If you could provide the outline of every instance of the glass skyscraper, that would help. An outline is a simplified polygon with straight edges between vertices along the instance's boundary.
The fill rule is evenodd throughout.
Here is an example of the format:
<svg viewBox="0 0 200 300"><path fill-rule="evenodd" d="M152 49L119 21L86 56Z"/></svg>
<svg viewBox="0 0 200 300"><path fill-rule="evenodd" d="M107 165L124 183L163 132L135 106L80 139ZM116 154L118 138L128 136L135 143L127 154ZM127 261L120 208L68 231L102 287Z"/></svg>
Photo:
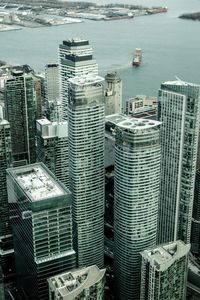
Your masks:
<svg viewBox="0 0 200 300"><path fill-rule="evenodd" d="M19 71L13 70L12 75L7 78L5 82L4 92L5 96L6 118L9 122L11 127L12 151L14 162L23 162L20 164L30 163L34 163L36 159L35 139L36 129L35 121L36 119L36 95L34 89L32 76L30 75L23 74L23 71Z"/></svg>
<svg viewBox="0 0 200 300"><path fill-rule="evenodd" d="M75 248L78 260L78 266L90 266L96 264L99 268L103 268L104 254L104 141L105 111L102 82L103 78L92 75L90 76L75 77L69 80L69 104L68 108L69 136L69 166L70 188L72 193Z"/></svg>
<svg viewBox="0 0 200 300"><path fill-rule="evenodd" d="M90 45L88 40L81 39L75 38L77 39L72 39L64 40L62 44L59 45L59 50L58 57L59 55L60 78L60 82L61 102L61 106L62 112L61 110L62 117L61 115L62 120L67 120L68 95L68 79L73 77L82 75L92 73L97 76L98 72L98 66L95 59L93 57L93 51Z"/></svg>
<svg viewBox="0 0 200 300"><path fill-rule="evenodd" d="M181 239L186 243L190 243L192 214L196 166L198 137L199 131L200 109L200 86L178 80L163 83L159 91L158 102L158 119L162 122L160 134L161 138L161 176L160 191L158 237L158 243L164 243L174 241Z"/></svg>
<svg viewBox="0 0 200 300"><path fill-rule="evenodd" d="M48 290L47 279L52 276L70 269L76 267L76 258L72 243L72 224L71 201L71 194L67 188L41 163L34 164L21 167L13 168L7 170L7 182L10 216L13 232L14 247L16 264L16 271L18 288L22 289L27 298L31 300L48 300Z"/></svg>
<svg viewBox="0 0 200 300"><path fill-rule="evenodd" d="M116 114L107 117L106 120L112 124L116 134L115 151L115 170L114 193L114 262L115 284L115 293L116 299L123 300L140 300L140 251L156 244L159 187L160 171L160 143L159 130L160 122L148 120L131 118L124 115Z"/></svg>

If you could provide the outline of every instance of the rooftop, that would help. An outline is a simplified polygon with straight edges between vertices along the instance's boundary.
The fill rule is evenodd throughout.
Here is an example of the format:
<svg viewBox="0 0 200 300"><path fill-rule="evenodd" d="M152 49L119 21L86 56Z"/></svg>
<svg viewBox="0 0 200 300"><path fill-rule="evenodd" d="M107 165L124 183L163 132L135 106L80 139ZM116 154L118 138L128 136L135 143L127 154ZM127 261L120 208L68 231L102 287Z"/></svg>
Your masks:
<svg viewBox="0 0 200 300"><path fill-rule="evenodd" d="M88 267L74 270L52 277L48 280L51 289L56 290L61 297L63 297L62 299L72 300L73 299L81 293L84 289L88 288L98 282L104 277L105 273L105 269L100 270L96 265L95 265Z"/></svg>
<svg viewBox="0 0 200 300"><path fill-rule="evenodd" d="M114 114L106 117L105 120L107 122L113 123L115 125L122 128L132 130L140 130L149 129L155 127L156 127L161 124L161 122L154 120L150 120L146 119L138 118L131 117L123 114Z"/></svg>
<svg viewBox="0 0 200 300"><path fill-rule="evenodd" d="M99 76L97 76L93 74L86 74L88 75L77 76L72 78L68 80L72 85L83 86L90 85L98 83L102 83L104 80L104 78Z"/></svg>
<svg viewBox="0 0 200 300"><path fill-rule="evenodd" d="M157 246L151 249L144 250L141 254L145 259L149 261L149 263L157 269L157 271L163 271L165 270L172 265L175 261L188 254L190 249L190 244L184 244L182 241L178 240L178 241L170 243Z"/></svg>
<svg viewBox="0 0 200 300"><path fill-rule="evenodd" d="M189 86L196 87L194 86L198 87L199 85L196 84L183 81L181 79L177 78L177 80L173 81L167 81L162 84L166 85L164 84L169 85L185 86Z"/></svg>
<svg viewBox="0 0 200 300"><path fill-rule="evenodd" d="M37 164L28 165L16 168L10 169L8 170L12 175L23 190L26 194L27 196L32 202L46 199L59 196L66 194L64 190L61 186L56 180L48 169L41 163L35 163Z"/></svg>
<svg viewBox="0 0 200 300"><path fill-rule="evenodd" d="M67 138L68 136L68 123L67 121L61 122L52 122L46 119L40 119L36 121L37 129L40 133L43 138L45 139L57 137L60 138Z"/></svg>

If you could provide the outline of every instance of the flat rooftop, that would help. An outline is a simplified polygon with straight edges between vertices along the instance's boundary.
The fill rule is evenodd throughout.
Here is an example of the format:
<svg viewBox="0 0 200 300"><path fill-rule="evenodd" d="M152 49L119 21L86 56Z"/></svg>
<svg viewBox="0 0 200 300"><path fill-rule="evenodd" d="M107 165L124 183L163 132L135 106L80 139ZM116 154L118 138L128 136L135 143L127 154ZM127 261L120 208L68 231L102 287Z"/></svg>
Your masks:
<svg viewBox="0 0 200 300"><path fill-rule="evenodd" d="M99 76L97 76L93 74L86 74L88 75L77 76L72 78L68 80L72 85L83 86L90 85L98 83L102 83L104 80L104 78Z"/></svg>
<svg viewBox="0 0 200 300"><path fill-rule="evenodd" d="M199 87L199 86L200 85L196 84L183 81L181 79L177 79L179 80L169 81L168 81L161 83L165 85L169 85L184 86Z"/></svg>
<svg viewBox="0 0 200 300"><path fill-rule="evenodd" d="M52 122L46 119L40 119L36 121L36 125L37 129L40 133L43 138L46 139L57 137L60 138L67 138L68 136L68 122L66 121L60 122L54 121L56 122Z"/></svg>
<svg viewBox="0 0 200 300"><path fill-rule="evenodd" d="M81 293L84 289L88 288L98 282L104 277L106 269L101 270L95 265L92 266L88 267L74 270L52 277L48 280L51 289L56 290L61 297L63 297L62 299L72 300L73 299Z"/></svg>
<svg viewBox="0 0 200 300"><path fill-rule="evenodd" d="M50 198L59 196L64 195L67 193L51 174L44 166L42 163L36 163L36 164L24 166L8 170L12 175L31 201L37 201Z"/></svg>
<svg viewBox="0 0 200 300"><path fill-rule="evenodd" d="M146 119L138 118L133 117L122 114L115 114L107 116L106 115L105 122L109 122L114 124L114 125L125 129L129 129L130 131L139 130L149 129L161 125L161 122L154 120L150 120Z"/></svg>
<svg viewBox="0 0 200 300"><path fill-rule="evenodd" d="M163 271L165 270L177 260L184 256L188 254L190 249L190 244L184 244L182 241L178 240L178 241L154 247L155 248L145 250L141 252L141 254L144 258L148 260L150 264L156 266L157 270L159 271Z"/></svg>

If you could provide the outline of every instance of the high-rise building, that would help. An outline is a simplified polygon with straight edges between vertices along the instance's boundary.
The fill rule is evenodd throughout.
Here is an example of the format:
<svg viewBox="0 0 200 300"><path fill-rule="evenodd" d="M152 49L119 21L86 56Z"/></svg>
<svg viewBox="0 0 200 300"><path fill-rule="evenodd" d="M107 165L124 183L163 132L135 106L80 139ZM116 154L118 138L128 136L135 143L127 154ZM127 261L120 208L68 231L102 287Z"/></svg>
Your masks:
<svg viewBox="0 0 200 300"><path fill-rule="evenodd" d="M188 256L190 248L189 244L185 245L182 241L178 240L178 241L167 244L150 248L141 252L142 259L141 268L141 293L140 300L153 300L157 299L162 300L182 300L186 299L187 277L188 260Z"/></svg>
<svg viewBox="0 0 200 300"><path fill-rule="evenodd" d="M103 300L104 298L105 269L100 270L97 266L94 265L89 267L79 269L71 270L73 271L63 273L48 279L49 289L49 300L77 300L75 299L84 300L90 299L99 300Z"/></svg>
<svg viewBox="0 0 200 300"><path fill-rule="evenodd" d="M52 122L46 119L40 119L42 120L37 120L36 124L37 130L37 161L42 162L48 167L50 171L54 173L57 178L68 187L69 185L69 174L68 141L68 122Z"/></svg>
<svg viewBox="0 0 200 300"><path fill-rule="evenodd" d="M78 262L78 266L90 266L96 264L99 268L103 268L104 254L104 124L105 120L104 116L105 110L103 92L103 78L94 75L90 76L75 77L69 80L69 105L68 109L69 123L69 166L70 188L72 192L74 230L75 242L75 249L77 253Z"/></svg>
<svg viewBox="0 0 200 300"><path fill-rule="evenodd" d="M42 74L38 74L34 73L32 74L33 82L33 86L36 99L36 119L41 119L43 115L44 111L44 101L45 103L44 96L44 78Z"/></svg>
<svg viewBox="0 0 200 300"><path fill-rule="evenodd" d="M93 57L93 51L90 45L88 40L80 39L69 39L63 41L63 43L59 45L59 55L60 77L60 90L61 94L62 120L67 120L68 100L68 79L73 77L91 73L98 76L98 66L95 59Z"/></svg>
<svg viewBox="0 0 200 300"><path fill-rule="evenodd" d="M14 168L7 169L7 182L10 216L13 231L13 235L16 265L16 272L18 288L22 289L27 298L31 300L48 300L48 289L47 278L76 267L76 256L72 246L72 223L71 200L71 192L41 163L35 163L35 164Z"/></svg>
<svg viewBox="0 0 200 300"><path fill-rule="evenodd" d="M12 158L11 143L10 126L9 122L4 119L3 116L2 107L0 107L0 217L0 264L2 267L4 278L5 279L9 273L8 269L10 269L9 265L12 260L13 263L13 252L14 254L12 239L12 232L9 217L8 199L6 183L6 169L12 166Z"/></svg>
<svg viewBox="0 0 200 300"><path fill-rule="evenodd" d="M12 75L6 80L4 90L5 96L6 118L9 121L11 128L12 150L14 162L24 161L22 164L35 162L36 156L35 145L36 125L35 127L36 113L36 101L35 94L33 86L33 79L31 75L23 74L23 71L13 71Z"/></svg>
<svg viewBox="0 0 200 300"><path fill-rule="evenodd" d="M54 63L55 64L47 64L45 67L45 103L47 106L46 110L48 111L50 121L59 121L60 107L60 100L59 81L59 65Z"/></svg>
<svg viewBox="0 0 200 300"><path fill-rule="evenodd" d="M160 167L160 143L159 130L160 122L148 120L131 118L125 115L115 114L105 118L115 125L115 168L114 191L114 261L115 285L116 299L123 300L140 300L140 252L149 247L156 244L157 232L158 199L159 193Z"/></svg>
<svg viewBox="0 0 200 300"><path fill-rule="evenodd" d="M122 111L122 81L119 76L117 72L109 72L105 77L106 84L107 84L105 92L105 115L111 115L117 113L121 113Z"/></svg>
<svg viewBox="0 0 200 300"><path fill-rule="evenodd" d="M200 256L200 169L199 168L196 172L195 185L194 197L193 210L192 227L191 236L191 251L196 255Z"/></svg>
<svg viewBox="0 0 200 300"><path fill-rule="evenodd" d="M11 141L10 130L10 126L9 122L1 118L1 115L0 117L0 146L1 144L0 151L0 216L1 214L0 223L0 237L5 236L11 233L11 229L9 225L9 217L8 200L6 184L6 169L12 166L12 160Z"/></svg>
<svg viewBox="0 0 200 300"><path fill-rule="evenodd" d="M164 82L159 90L158 101L158 119L162 122L161 129L161 180L160 189L158 239L158 243L166 243L180 239L187 243L191 242L190 241L193 201L197 154L197 147L199 130L200 108L199 110L200 100L200 86L190 83L184 82L180 80Z"/></svg>

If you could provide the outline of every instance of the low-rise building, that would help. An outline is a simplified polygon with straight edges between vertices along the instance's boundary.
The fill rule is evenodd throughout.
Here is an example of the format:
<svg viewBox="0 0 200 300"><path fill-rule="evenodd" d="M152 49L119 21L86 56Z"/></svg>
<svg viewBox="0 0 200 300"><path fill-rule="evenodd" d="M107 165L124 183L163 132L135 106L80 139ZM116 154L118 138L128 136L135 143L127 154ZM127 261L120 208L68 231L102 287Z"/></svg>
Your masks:
<svg viewBox="0 0 200 300"><path fill-rule="evenodd" d="M141 252L142 259L141 270L141 293L140 300L153 300L157 299L162 300L184 300L186 297L187 271L188 261L188 256L190 248L190 244L185 244L180 239L179 241L173 242L166 244L150 248Z"/></svg>
<svg viewBox="0 0 200 300"><path fill-rule="evenodd" d="M70 271L50 278L48 279L49 289L49 300L93 300L91 299L98 300L104 300L104 289L105 269L100 270L96 265L88 267Z"/></svg>

